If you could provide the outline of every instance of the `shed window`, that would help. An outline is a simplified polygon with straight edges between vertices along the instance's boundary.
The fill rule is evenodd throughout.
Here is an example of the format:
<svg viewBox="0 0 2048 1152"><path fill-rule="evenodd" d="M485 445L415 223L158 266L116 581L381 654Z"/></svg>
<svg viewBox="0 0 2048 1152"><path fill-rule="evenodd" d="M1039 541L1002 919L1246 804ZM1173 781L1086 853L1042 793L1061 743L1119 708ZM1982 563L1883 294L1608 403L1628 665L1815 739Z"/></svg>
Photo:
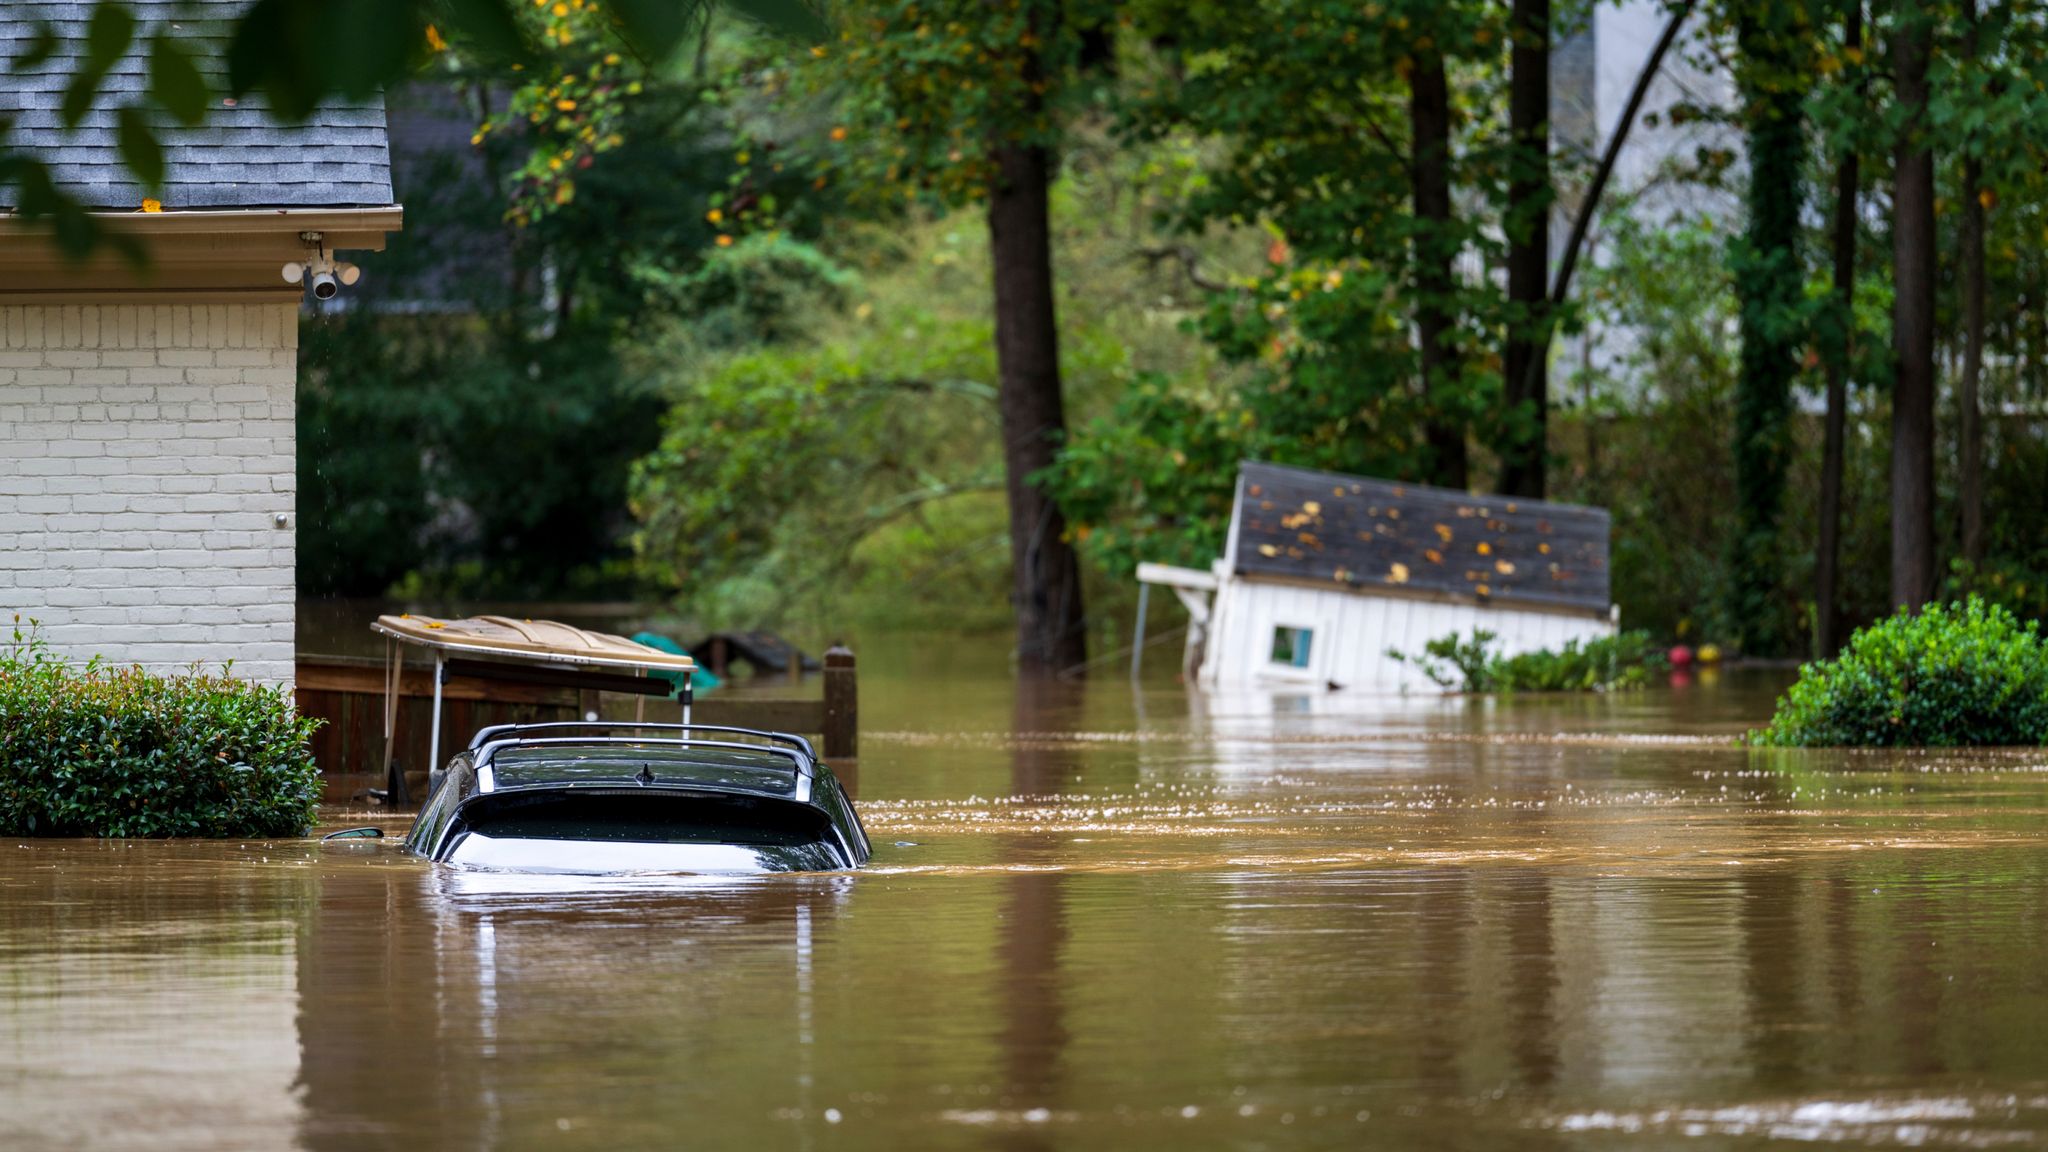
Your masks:
<svg viewBox="0 0 2048 1152"><path fill-rule="evenodd" d="M1313 633L1312 629L1282 625L1274 629L1270 659L1272 664L1305 669L1309 664Z"/></svg>

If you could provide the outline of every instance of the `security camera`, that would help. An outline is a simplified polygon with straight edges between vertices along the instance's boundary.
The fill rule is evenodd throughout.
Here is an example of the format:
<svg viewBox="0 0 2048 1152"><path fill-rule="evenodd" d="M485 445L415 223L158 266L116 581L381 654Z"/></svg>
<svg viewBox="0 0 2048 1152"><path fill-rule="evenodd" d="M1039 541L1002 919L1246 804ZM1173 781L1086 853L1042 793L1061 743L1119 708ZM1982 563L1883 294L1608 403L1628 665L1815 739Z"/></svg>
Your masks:
<svg viewBox="0 0 2048 1152"><path fill-rule="evenodd" d="M303 263L295 261L284 264L280 271L285 282L296 285L310 280L311 292L316 299L324 301L336 297L341 286L353 286L361 278L361 269L355 265L334 260L320 241L317 233L307 233L305 238L314 251L311 259Z"/></svg>

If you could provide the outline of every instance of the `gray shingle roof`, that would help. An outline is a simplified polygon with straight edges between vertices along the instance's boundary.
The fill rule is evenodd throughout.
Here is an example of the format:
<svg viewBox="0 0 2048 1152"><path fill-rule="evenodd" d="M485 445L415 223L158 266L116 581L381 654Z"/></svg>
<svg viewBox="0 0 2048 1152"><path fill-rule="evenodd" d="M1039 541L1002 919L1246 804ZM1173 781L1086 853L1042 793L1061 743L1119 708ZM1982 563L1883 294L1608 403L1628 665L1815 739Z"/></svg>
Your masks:
<svg viewBox="0 0 2048 1152"><path fill-rule="evenodd" d="M1524 604L1606 613L1609 603L1609 514L1605 509L1466 492L1247 461L1241 464L1233 546L1237 573L1337 586L1366 594L1378 590L1443 594L1484 603Z"/></svg>
<svg viewBox="0 0 2048 1152"><path fill-rule="evenodd" d="M231 24L249 0L126 0L137 19L137 48L110 72L92 111L75 131L65 131L59 113L64 86L85 53L85 36L92 3L42 0L0 0L0 116L14 123L0 145L25 151L48 163L58 184L90 207L118 210L137 209L146 193L122 165L116 143L114 109L147 86L147 61L140 46L163 25L172 24L182 44L208 52L199 63L217 93L204 123L190 130L168 122L158 128L166 159L166 183L160 198L166 209L290 207L373 207L393 204L383 100L322 106L302 125L274 123L259 97L225 103L225 48ZM9 66L25 49L41 20L49 20L61 39L55 58L31 71L15 75ZM0 205L13 205L14 188L0 186Z"/></svg>

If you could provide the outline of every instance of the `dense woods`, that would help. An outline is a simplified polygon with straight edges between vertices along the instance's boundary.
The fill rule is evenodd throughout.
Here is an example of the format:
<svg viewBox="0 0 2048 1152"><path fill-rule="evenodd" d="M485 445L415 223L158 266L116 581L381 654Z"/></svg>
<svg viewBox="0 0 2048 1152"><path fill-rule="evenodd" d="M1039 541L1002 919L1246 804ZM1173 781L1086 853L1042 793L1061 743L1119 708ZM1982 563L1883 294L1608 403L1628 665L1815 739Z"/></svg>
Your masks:
<svg viewBox="0 0 2048 1152"><path fill-rule="evenodd" d="M2048 190L2042 176L2048 20L2037 4L1964 0L1731 0L1621 9L1533 0L1182 5L1096 0L854 0L813 9L563 3L527 7L394 5L386 56L300 75L239 64L231 83L289 106L372 82L473 130L468 147L401 159L409 229L349 308L306 318L303 588L309 592L570 595L658 592L696 614L749 625L865 616L958 626L1010 622L1024 667L1073 668L1125 599L1138 560L1205 564L1220 544L1237 459L1253 458L1612 508L1616 598L1629 625L1769 656L1831 651L1853 624L1966 590L2033 617L2048 611L2048 541L2038 514L2048 464L2039 417L2048 379ZM1571 50L1631 99L1590 114L1556 105ZM1666 35L1648 56L1597 35L1622 14ZM291 45L319 29L250 17L237 42ZM151 98L183 112L189 102L169 79ZM64 224L61 196L23 204ZM33 187L34 169L9 156L7 178Z"/></svg>

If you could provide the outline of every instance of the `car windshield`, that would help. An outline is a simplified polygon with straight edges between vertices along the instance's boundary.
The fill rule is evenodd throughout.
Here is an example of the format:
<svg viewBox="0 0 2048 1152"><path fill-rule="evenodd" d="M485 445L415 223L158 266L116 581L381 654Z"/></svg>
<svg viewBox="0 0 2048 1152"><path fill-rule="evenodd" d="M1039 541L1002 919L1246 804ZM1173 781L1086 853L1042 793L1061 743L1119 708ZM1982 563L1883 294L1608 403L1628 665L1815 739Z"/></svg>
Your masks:
<svg viewBox="0 0 2048 1152"><path fill-rule="evenodd" d="M824 814L805 805L747 796L719 796L636 789L631 791L546 790L484 796L464 808L459 819L463 828L445 858L450 862L479 868L578 873L661 872L720 873L831 869L847 866Z"/></svg>
<svg viewBox="0 0 2048 1152"><path fill-rule="evenodd" d="M477 799L464 809L461 817L467 829L501 839L602 841L677 844L732 844L758 846L792 846L813 842L828 832L825 814L806 806L748 796L721 796L648 789L594 792L550 789L527 793L499 793Z"/></svg>

